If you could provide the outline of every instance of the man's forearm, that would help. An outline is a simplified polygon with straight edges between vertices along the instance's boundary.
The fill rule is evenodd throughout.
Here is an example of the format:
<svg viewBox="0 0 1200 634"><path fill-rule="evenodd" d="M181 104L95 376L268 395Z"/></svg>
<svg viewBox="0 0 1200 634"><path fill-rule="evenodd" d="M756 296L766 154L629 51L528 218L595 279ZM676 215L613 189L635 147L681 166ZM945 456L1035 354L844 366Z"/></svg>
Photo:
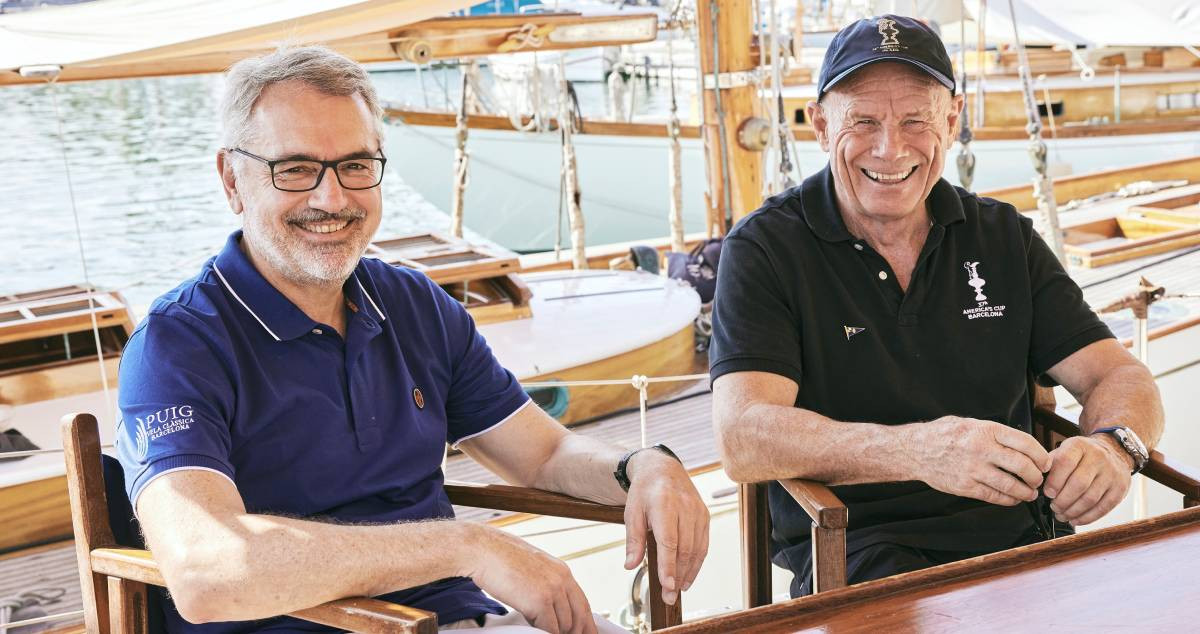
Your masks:
<svg viewBox="0 0 1200 634"><path fill-rule="evenodd" d="M614 478L613 472L625 450L577 433L570 433L562 436L551 456L539 470L532 487L552 491L606 504L621 505L627 497Z"/></svg>
<svg viewBox="0 0 1200 634"><path fill-rule="evenodd" d="M454 521L430 521L376 526L344 525L248 513L237 515L221 525L209 527L186 547L187 553L173 553L185 565L165 566L162 571L185 619L202 621L247 620L274 616L349 596L371 596L428 583L442 578L466 574L466 564L471 558L464 545L477 543L488 528ZM155 544L156 557L170 557Z"/></svg>
<svg viewBox="0 0 1200 634"><path fill-rule="evenodd" d="M1156 446L1163 432L1164 416L1160 396L1151 374L1142 364L1128 364L1111 369L1080 401L1083 406L1079 426L1085 435L1101 427L1118 425L1130 427L1150 450Z"/></svg>
<svg viewBox="0 0 1200 634"><path fill-rule="evenodd" d="M736 420L718 421L718 441L724 466L730 477L739 482L757 482L789 478L806 478L834 485L919 479L917 473L918 462L913 455L920 429L915 425L888 426L879 424L839 422L811 411L789 406L754 403L739 412L717 412L718 417L736 416Z"/></svg>

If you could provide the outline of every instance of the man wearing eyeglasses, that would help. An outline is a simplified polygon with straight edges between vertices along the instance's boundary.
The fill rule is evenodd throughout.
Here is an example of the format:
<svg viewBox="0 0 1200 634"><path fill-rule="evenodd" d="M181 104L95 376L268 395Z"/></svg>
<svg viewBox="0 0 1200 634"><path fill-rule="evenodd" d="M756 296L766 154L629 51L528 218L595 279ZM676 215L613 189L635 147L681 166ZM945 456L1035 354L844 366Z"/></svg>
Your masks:
<svg viewBox="0 0 1200 634"><path fill-rule="evenodd" d="M663 447L629 453L568 432L531 402L512 375L499 365L464 309L424 275L361 257L381 221L383 170L381 110L363 68L324 48L287 49L233 66L223 102L224 140L216 161L226 197L244 224L199 274L157 300L132 336L123 357L117 449L124 468L127 490L171 594L166 617L171 632L330 631L280 615L345 596L376 596L437 613L443 630L504 626L508 632L623 632L594 616L566 565L515 537L487 526L456 521L442 487L441 461L448 441L511 482L626 506L628 569L641 562L648 528L661 544L659 573L668 602L690 586L708 549L708 512L678 460Z"/></svg>

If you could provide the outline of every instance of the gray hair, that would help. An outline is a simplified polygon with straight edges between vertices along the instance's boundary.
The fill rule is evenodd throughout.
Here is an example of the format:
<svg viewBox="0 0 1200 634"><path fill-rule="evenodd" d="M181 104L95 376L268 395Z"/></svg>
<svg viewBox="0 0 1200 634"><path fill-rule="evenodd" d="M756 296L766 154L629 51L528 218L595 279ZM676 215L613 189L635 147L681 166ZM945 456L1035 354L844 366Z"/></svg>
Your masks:
<svg viewBox="0 0 1200 634"><path fill-rule="evenodd" d="M229 69L221 102L222 144L224 148L238 147L251 140L255 132L250 121L253 108L265 89L277 82L300 81L327 95L338 96L360 95L373 116L378 140L381 145L384 137L383 113L375 90L366 72L361 65L323 46L305 46L301 47L284 47L266 55L240 60Z"/></svg>

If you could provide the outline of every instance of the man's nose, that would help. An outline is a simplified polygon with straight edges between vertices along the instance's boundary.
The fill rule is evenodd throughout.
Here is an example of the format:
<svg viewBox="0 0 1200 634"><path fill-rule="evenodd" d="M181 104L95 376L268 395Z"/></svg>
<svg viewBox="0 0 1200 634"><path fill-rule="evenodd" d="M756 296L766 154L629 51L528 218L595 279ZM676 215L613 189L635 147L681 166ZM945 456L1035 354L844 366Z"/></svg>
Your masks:
<svg viewBox="0 0 1200 634"><path fill-rule="evenodd" d="M309 192L309 206L315 209L319 209L332 213L340 212L346 205L346 193L337 177L336 170L331 166L325 166L321 180L317 187Z"/></svg>
<svg viewBox="0 0 1200 634"><path fill-rule="evenodd" d="M873 157L888 160L901 158L907 155L907 145L904 140L903 134L899 125L883 125L876 136Z"/></svg>

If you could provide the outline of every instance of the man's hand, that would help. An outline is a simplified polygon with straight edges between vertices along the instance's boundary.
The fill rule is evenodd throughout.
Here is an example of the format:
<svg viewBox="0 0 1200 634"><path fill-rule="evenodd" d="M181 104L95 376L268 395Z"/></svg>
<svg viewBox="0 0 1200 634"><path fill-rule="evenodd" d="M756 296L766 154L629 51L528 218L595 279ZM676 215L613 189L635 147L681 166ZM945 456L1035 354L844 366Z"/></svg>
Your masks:
<svg viewBox="0 0 1200 634"><path fill-rule="evenodd" d="M647 530L653 533L657 546L657 573L662 586L662 597L665 602L674 605L679 593L690 588L708 552L710 515L684 468L676 460L655 450L640 452L631 458L627 467L631 482L625 507L625 522L627 533L627 555L624 568L633 569L639 565L646 553Z"/></svg>
<svg viewBox="0 0 1200 634"><path fill-rule="evenodd" d="M1031 435L999 423L977 419L948 416L933 421L914 425L915 439L914 444L922 480L939 491L1001 505L1010 506L1037 499L1037 488L1043 483L1043 474L1051 469L1050 456Z"/></svg>
<svg viewBox="0 0 1200 634"><path fill-rule="evenodd" d="M1102 517L1123 500L1130 487L1133 458L1116 446L1116 441L1107 434L1069 438L1049 454L1052 461L1044 489L1045 495L1053 500L1050 506L1058 520L1077 526L1090 523Z"/></svg>
<svg viewBox="0 0 1200 634"><path fill-rule="evenodd" d="M553 634L596 634L597 630L589 602L565 563L516 537L502 531L480 526L480 537L469 542L476 547L462 550L468 560L465 565L468 574L481 588L500 601L520 612L532 626Z"/></svg>

